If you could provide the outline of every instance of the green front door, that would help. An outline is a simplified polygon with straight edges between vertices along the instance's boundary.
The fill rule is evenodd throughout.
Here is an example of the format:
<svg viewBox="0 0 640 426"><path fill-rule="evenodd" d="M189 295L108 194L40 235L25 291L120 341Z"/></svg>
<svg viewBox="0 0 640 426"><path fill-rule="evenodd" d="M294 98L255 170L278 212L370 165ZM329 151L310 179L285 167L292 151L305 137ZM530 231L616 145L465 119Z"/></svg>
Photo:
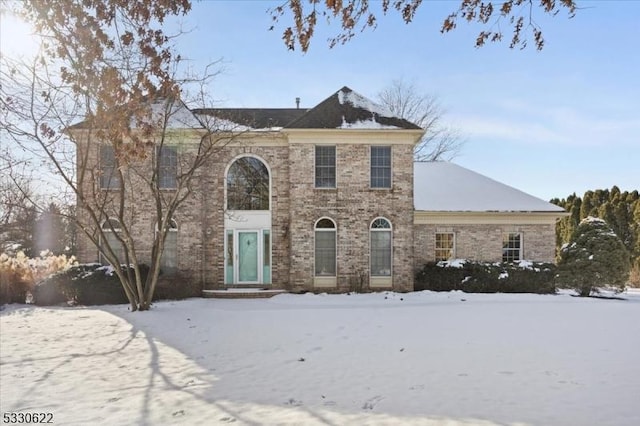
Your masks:
<svg viewBox="0 0 640 426"><path fill-rule="evenodd" d="M238 281L241 283L258 283L258 269L259 265L258 258L258 231L238 231Z"/></svg>

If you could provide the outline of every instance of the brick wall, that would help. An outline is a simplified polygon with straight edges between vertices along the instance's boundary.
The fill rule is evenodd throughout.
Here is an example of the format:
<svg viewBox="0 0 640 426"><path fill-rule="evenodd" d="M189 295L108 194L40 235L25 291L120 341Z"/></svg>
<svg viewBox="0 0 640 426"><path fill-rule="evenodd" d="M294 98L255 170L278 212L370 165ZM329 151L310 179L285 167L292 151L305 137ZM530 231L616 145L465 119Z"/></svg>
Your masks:
<svg viewBox="0 0 640 426"><path fill-rule="evenodd" d="M414 247L415 268L419 269L427 262L433 262L435 258L435 233L440 232L454 232L456 240L455 247L455 257L472 260L489 261L502 261L502 239L504 233L517 232L523 233L523 258L527 260L546 262L553 262L555 258L555 224L512 225L494 224L435 225L415 224Z"/></svg>
<svg viewBox="0 0 640 426"><path fill-rule="evenodd" d="M386 217L393 225L393 288L400 291L413 289L413 265L412 261L413 231L412 227L413 195L412 144L392 145L392 189L370 189L370 171L369 144L336 144L336 189L316 189L314 166L315 146L311 144L290 144L290 232L291 248L290 291L313 290L314 266L314 225L320 217L329 217L337 223L337 291L348 291L362 275L368 284L369 266L369 225L377 217Z"/></svg>

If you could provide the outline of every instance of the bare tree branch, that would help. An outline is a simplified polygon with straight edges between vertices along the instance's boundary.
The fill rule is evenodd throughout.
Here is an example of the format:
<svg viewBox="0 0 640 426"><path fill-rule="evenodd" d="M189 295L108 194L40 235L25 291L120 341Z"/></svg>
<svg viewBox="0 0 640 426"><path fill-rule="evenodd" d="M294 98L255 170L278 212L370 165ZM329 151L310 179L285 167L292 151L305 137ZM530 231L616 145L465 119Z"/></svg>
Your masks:
<svg viewBox="0 0 640 426"><path fill-rule="evenodd" d="M378 94L378 99L380 103L388 108L394 115L405 119L416 124L425 129L425 134L414 150L414 160L419 161L435 161L450 160L458 156L464 144L464 142L459 131L443 123L444 110L437 97L423 93L412 83L408 83L402 80L395 80Z"/></svg>
<svg viewBox="0 0 640 426"><path fill-rule="evenodd" d="M273 23L271 30L285 17L292 24L285 27L282 37L285 44L292 51L298 46L304 53L309 49L319 18L328 24L336 22L339 29L336 35L328 39L330 47L346 43L352 39L358 31L377 27L379 16L394 12L399 14L404 22L408 24L412 22L418 9L422 5L422 0L384 0L372 2L368 0L288 0L269 10ZM541 28L534 19L534 12L541 9L543 14L554 16L564 9L570 18L574 16L577 10L576 0L537 0L537 7L532 0L499 0L495 1L477 0L459 0L458 7L442 21L441 33L445 33L454 30L459 20L490 27L480 31L475 41L475 47L482 47L487 41L496 42L502 41L503 33L500 27L500 22L507 22L512 31L510 48L519 47L524 49L527 45L526 30L531 32L537 49L541 50L545 44Z"/></svg>

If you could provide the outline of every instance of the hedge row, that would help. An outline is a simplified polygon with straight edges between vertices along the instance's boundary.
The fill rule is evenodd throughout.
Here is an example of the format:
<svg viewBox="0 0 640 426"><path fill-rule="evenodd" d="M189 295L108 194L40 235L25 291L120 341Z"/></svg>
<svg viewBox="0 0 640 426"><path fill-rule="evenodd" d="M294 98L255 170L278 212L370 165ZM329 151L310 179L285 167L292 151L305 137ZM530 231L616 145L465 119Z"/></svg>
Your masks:
<svg viewBox="0 0 640 426"><path fill-rule="evenodd" d="M126 295L114 271L109 267L97 264L83 264L72 267L65 271L51 276L36 285L33 294L34 303L41 306L54 305L67 302L84 305L119 304L128 303ZM161 273L156 286L153 300L173 299L174 300L201 296L202 288L187 274L180 272L169 274ZM145 265L140 265L143 283L145 281L149 268ZM121 266L126 274L127 266Z"/></svg>
<svg viewBox="0 0 640 426"><path fill-rule="evenodd" d="M456 290L472 293L528 293L551 294L556 292L556 286L554 281L556 266L550 263L540 263L522 262L518 264L462 261L448 262L428 263L416 274L415 290L449 291Z"/></svg>

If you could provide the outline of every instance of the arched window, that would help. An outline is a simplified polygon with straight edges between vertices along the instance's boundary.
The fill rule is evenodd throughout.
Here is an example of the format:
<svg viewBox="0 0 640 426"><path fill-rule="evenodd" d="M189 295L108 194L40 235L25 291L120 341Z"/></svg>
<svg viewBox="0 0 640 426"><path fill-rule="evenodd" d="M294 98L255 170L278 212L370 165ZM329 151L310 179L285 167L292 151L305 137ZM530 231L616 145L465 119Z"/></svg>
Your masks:
<svg viewBox="0 0 640 426"><path fill-rule="evenodd" d="M328 218L321 218L316 222L315 227L315 277L336 277L336 225L334 221Z"/></svg>
<svg viewBox="0 0 640 426"><path fill-rule="evenodd" d="M102 223L101 228L105 239L101 241L102 251L107 252L107 246L111 248L116 257L118 262L121 263L125 262L125 248L117 236L122 228L120 223L117 219L109 218ZM108 260L101 254L101 263L108 264Z"/></svg>
<svg viewBox="0 0 640 426"><path fill-rule="evenodd" d="M177 269L177 241L178 227L177 223L174 219L170 219L164 245L164 250L161 257L160 266L162 270L166 272ZM156 232L160 232L157 226L156 227Z"/></svg>
<svg viewBox="0 0 640 426"><path fill-rule="evenodd" d="M372 277L390 277L392 273L392 227L390 222L384 218L375 218L370 225L370 273Z"/></svg>
<svg viewBox="0 0 640 426"><path fill-rule="evenodd" d="M246 156L236 159L230 167L227 174L227 210L269 210L269 193L270 191L269 172L265 164L258 158Z"/></svg>

